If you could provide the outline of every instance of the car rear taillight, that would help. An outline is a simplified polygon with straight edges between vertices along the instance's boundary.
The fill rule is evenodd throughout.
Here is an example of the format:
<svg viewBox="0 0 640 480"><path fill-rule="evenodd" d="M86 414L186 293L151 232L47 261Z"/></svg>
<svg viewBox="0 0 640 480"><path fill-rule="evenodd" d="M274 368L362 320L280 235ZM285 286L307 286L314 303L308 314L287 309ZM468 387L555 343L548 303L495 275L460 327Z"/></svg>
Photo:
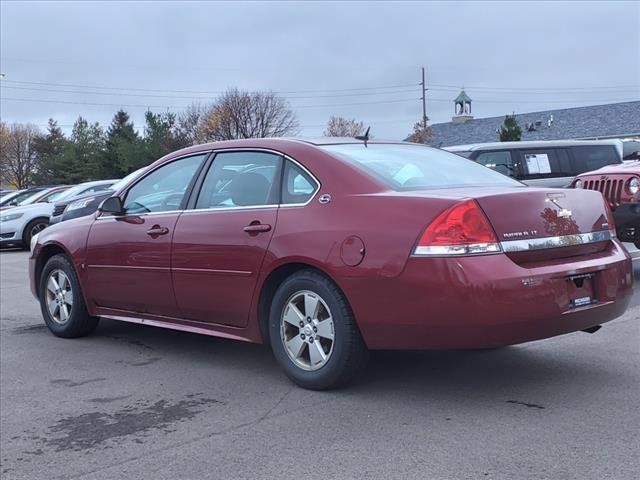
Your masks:
<svg viewBox="0 0 640 480"><path fill-rule="evenodd" d="M496 235L486 216L475 200L469 199L456 204L444 211L425 229L414 250L413 254L417 256L436 256L467 255L497 253L501 251Z"/></svg>

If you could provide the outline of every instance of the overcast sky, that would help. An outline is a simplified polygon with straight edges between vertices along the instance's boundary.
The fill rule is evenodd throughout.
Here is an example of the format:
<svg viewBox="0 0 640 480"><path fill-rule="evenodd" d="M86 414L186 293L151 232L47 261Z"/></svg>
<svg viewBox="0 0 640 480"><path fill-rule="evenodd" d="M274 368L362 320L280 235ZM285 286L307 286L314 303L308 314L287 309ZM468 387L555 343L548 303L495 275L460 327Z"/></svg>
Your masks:
<svg viewBox="0 0 640 480"><path fill-rule="evenodd" d="M122 105L140 127L145 109L177 111L194 100L204 102L228 87L275 90L286 96L297 115L303 136L320 136L329 115L341 115L365 121L377 138L404 138L422 115L420 96L420 66L427 67L427 112L432 124L451 120L454 98L463 84L473 101L473 114L480 117L640 99L640 2L474 2L466 3L304 2L209 2L17 2L1 1L1 117L6 122L30 122L43 126L51 116L68 130L78 114L107 126L116 109Z"/></svg>

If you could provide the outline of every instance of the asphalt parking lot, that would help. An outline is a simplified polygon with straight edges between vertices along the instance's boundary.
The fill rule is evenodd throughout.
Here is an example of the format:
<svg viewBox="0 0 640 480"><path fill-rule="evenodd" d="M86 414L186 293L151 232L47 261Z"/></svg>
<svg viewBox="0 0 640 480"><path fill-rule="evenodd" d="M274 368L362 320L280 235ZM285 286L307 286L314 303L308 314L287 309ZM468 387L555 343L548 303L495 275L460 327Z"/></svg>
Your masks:
<svg viewBox="0 0 640 480"><path fill-rule="evenodd" d="M332 392L309 392L293 386L278 369L267 348L215 338L103 320L94 336L66 341L52 336L43 325L37 303L28 292L26 252L0 251L1 287L0 353L1 473L2 479L105 479L128 478L176 479L301 478L538 479L640 479L640 282L628 312L593 335L580 333L494 351L404 352L375 352L363 377L354 387ZM640 261L636 261L636 279L640 281Z"/></svg>

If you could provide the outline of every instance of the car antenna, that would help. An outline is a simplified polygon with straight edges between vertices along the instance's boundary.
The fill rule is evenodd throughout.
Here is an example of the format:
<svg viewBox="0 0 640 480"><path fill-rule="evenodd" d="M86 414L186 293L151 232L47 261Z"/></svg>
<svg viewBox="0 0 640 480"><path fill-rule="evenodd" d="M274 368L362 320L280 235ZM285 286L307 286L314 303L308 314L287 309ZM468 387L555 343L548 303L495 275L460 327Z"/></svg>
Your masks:
<svg viewBox="0 0 640 480"><path fill-rule="evenodd" d="M367 143L369 140L369 138L370 126L369 126L366 131L364 135L358 135L354 137L356 140L360 140L364 142L365 147L367 147Z"/></svg>

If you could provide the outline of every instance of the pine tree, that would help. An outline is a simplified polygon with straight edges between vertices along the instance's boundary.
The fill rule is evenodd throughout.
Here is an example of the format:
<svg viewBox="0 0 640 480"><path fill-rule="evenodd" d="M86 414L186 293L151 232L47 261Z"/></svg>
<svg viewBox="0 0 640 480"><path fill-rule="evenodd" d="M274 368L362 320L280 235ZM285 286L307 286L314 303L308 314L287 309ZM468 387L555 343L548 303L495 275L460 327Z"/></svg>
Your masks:
<svg viewBox="0 0 640 480"><path fill-rule="evenodd" d="M139 161L138 156L140 148L140 139L128 114L124 110L119 110L115 115L107 131L107 135L105 151L101 158L100 175L103 178L119 178L125 175L131 171Z"/></svg>
<svg viewBox="0 0 640 480"><path fill-rule="evenodd" d="M510 141L520 141L522 132L517 122L516 118L515 113L511 115L506 115L504 122L499 131L499 138L501 142Z"/></svg>
<svg viewBox="0 0 640 480"><path fill-rule="evenodd" d="M61 130L53 119L49 119L47 133L44 135L38 135L34 140L34 149L37 161L37 171L34 179L37 184L45 184L68 183L67 175L70 165L70 143Z"/></svg>
<svg viewBox="0 0 640 480"><path fill-rule="evenodd" d="M101 159L104 154L104 148L105 144L104 133L98 122L90 125L84 117L79 117L77 121L75 122L71 136L73 155L73 171L69 173L73 175L72 183L98 179L102 178L101 165Z"/></svg>
<svg viewBox="0 0 640 480"><path fill-rule="evenodd" d="M180 133L177 126L175 114L169 112L156 114L147 111L145 115L145 130L142 151L135 168L140 168L149 164L169 153L192 145L189 139Z"/></svg>

